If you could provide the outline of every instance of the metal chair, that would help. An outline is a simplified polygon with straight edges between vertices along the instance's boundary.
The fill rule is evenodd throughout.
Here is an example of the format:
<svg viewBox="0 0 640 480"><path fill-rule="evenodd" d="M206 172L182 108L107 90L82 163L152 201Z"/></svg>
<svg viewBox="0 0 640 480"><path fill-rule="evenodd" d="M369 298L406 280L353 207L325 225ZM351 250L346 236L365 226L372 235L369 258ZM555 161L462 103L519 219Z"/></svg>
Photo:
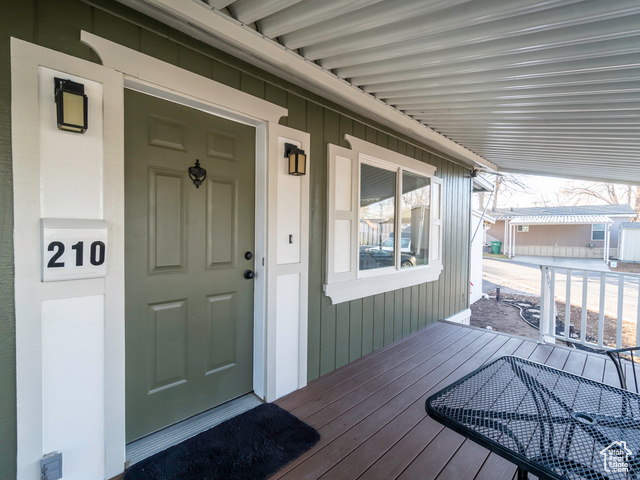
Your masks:
<svg viewBox="0 0 640 480"><path fill-rule="evenodd" d="M637 393L640 393L638 385L638 376L636 372L636 366L638 361L640 361L640 356L636 354L634 356L634 352L640 352L640 346L635 347L612 350L606 352L613 362L617 371L621 388L630 391ZM633 384L627 381L627 374L626 370L630 368L633 375ZM625 364L623 360L629 361L630 365L625 370Z"/></svg>

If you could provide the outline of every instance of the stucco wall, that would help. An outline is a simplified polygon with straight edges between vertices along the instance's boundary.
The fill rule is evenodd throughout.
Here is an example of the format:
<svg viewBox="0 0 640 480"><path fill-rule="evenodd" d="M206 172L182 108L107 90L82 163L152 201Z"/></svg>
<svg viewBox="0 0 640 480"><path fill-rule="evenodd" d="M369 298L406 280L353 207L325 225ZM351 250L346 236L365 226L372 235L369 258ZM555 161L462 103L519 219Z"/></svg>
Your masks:
<svg viewBox="0 0 640 480"><path fill-rule="evenodd" d="M515 232L516 245L541 246L584 247L588 244L593 243L596 249L604 247L604 241L591 240L591 233L592 229L591 225L530 225L528 232ZM611 228L611 248L618 248L619 225L623 222L629 221L629 217L618 218L614 216ZM488 234L505 243L505 220L497 220L495 224L488 230Z"/></svg>

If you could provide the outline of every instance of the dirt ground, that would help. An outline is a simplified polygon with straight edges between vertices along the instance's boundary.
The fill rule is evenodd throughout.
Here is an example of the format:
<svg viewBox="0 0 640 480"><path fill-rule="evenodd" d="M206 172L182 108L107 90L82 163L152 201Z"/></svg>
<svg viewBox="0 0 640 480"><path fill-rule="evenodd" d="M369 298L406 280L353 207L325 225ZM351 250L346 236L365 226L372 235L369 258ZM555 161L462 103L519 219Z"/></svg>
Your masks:
<svg viewBox="0 0 640 480"><path fill-rule="evenodd" d="M471 325L483 328L490 326L493 330L534 339L538 339L538 329L531 325L538 326L538 320L535 316L539 307L540 298L536 296L509 294L502 294L500 303L495 298L495 290L489 293L489 298L483 298L471 305ZM587 342L597 343L598 333L598 313L590 310L587 312L586 327ZM604 345L615 348L617 323L615 318L605 316L604 339ZM636 345L636 335L635 326L624 322L622 332L622 347ZM580 339L582 308L571 305L571 323L574 327L573 338ZM557 317L556 328L558 333L564 329L565 303L556 301ZM516 304L528 304L532 307L523 307L522 311Z"/></svg>
<svg viewBox="0 0 640 480"><path fill-rule="evenodd" d="M513 304L502 301L498 302L495 298L482 298L471 305L471 315L470 322L472 326L483 328L489 326L495 331L502 332L534 339L538 339L538 330L530 325L521 317L519 308ZM538 302L540 301L537 297L530 297Z"/></svg>

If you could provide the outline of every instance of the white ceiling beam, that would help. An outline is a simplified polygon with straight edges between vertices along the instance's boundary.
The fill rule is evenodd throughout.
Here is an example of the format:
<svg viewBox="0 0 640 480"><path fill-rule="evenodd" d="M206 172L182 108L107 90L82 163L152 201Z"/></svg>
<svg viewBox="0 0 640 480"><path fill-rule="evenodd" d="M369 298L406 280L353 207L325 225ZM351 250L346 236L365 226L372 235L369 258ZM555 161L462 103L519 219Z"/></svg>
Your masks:
<svg viewBox="0 0 640 480"><path fill-rule="evenodd" d="M493 110L501 108L507 108L541 106L596 105L606 105L626 103L640 102L640 91L636 93L627 93L581 96L574 96L547 98L536 100L535 98L521 99L500 99L470 100L456 101L455 99L443 100L436 98L431 98L429 102L422 98L410 98L401 102L393 101L386 102L401 110L414 109L448 109L471 108L485 108Z"/></svg>
<svg viewBox="0 0 640 480"><path fill-rule="evenodd" d="M418 110L407 110L405 113L415 118L424 118L423 115L428 115L432 118L446 117L455 118L463 118L468 115L476 119L482 116L485 118L505 118L520 115L536 115L540 120L548 117L563 118L580 118L586 115L588 116L602 118L623 118L625 117L640 118L640 104L636 103L631 103L617 107L601 108L589 106L576 105L571 107L562 108L542 107L526 107L510 109L495 109L495 110L479 108L458 109Z"/></svg>
<svg viewBox="0 0 640 480"><path fill-rule="evenodd" d="M266 37L273 39L291 32L306 28L323 21L335 18L353 11L378 3L383 0L350 0L345 2L325 1L307 1L270 16L259 23L261 31Z"/></svg>
<svg viewBox="0 0 640 480"><path fill-rule="evenodd" d="M364 31L386 26L389 22L399 22L435 12L444 8L449 8L455 5L469 2L472 0L404 0L398 1L382 2L369 8L352 12L331 20L317 23L307 28L297 30L282 36L282 42L289 48L295 49Z"/></svg>
<svg viewBox="0 0 640 480"><path fill-rule="evenodd" d="M543 152L530 151L523 154L519 153L515 154L497 154L496 157L499 158L506 168L513 168L524 163L529 159L540 172L551 167L560 169L573 170L577 167L590 167L598 168L602 171L606 171L609 169L612 171L625 172L630 167L640 166L637 164L628 164L621 162L613 162L612 165L603 165L601 158L576 157L557 154L552 157ZM640 175L630 175L630 179L640 180Z"/></svg>
<svg viewBox="0 0 640 480"><path fill-rule="evenodd" d="M377 74L396 72L402 70L422 71L428 69L434 69L441 72L460 70L467 72L483 71L496 69L517 68L559 63L612 56L638 53L640 49L640 30L637 36L631 36L620 39L586 43L578 45L502 55L489 55L479 58L456 61L413 56L396 58L377 62L334 69L334 73L342 78L365 77Z"/></svg>
<svg viewBox="0 0 640 480"><path fill-rule="evenodd" d="M303 0L238 0L231 3L229 9L237 20L245 24L250 24L290 7L302 1Z"/></svg>
<svg viewBox="0 0 640 480"><path fill-rule="evenodd" d="M439 29L440 33L435 35L433 30L419 29L410 32L410 37L402 41L402 36L398 35L387 43L379 41L367 45L368 38L362 39L356 44L352 44L352 38L346 37L340 42L318 44L304 49L305 57L315 60L321 59L322 67L333 69L340 66L377 61L401 55L407 55L440 49L457 47L498 40L510 39L521 35L563 29L633 14L640 13L640 5L634 0L617 0L613 2L598 0L589 0L575 4L566 4L559 8L501 20L478 24L464 28L449 25L449 29ZM422 22L431 26L432 19L427 19ZM503 8L512 2L502 2Z"/></svg>
<svg viewBox="0 0 640 480"><path fill-rule="evenodd" d="M454 75L432 79L420 79L402 82L391 82L373 85L363 85L364 90L381 98L388 94L400 94L407 91L422 91L426 92L437 91L443 92L468 91L480 91L501 89L507 91L517 91L523 89L547 88L569 86L590 86L615 83L640 81L640 67L621 70L600 71L575 75L577 74L560 75L536 78L524 78L497 80L494 74L488 73L469 75Z"/></svg>
<svg viewBox="0 0 640 480"><path fill-rule="evenodd" d="M445 134L450 137L455 134L459 139L464 139L465 144L484 142L487 144L498 143L536 142L543 141L549 144L571 144L571 142L580 142L580 144L601 144L614 143L620 145L640 146L640 138L636 132L630 132L626 134L614 133L610 135L605 135L592 132L555 134L551 131L543 133L537 132L537 134L520 132L514 133L492 132L477 132L471 133L462 131L458 132L453 132L447 131Z"/></svg>
<svg viewBox="0 0 640 480"><path fill-rule="evenodd" d="M543 88L533 88L513 90L503 90L497 89L480 91L468 89L464 92L424 91L416 90L402 94L398 93L392 96L382 95L380 98L391 104L427 101L432 100L446 102L462 102L484 100L492 100L496 101L503 100L528 99L552 99L573 96L588 97L594 95L599 95L629 93L640 93L640 81L634 82L622 82L597 85L567 86Z"/></svg>
<svg viewBox="0 0 640 480"><path fill-rule="evenodd" d="M225 8L232 3L233 3L234 0L205 0L211 7L216 9L221 10Z"/></svg>
<svg viewBox="0 0 640 480"><path fill-rule="evenodd" d="M614 118L606 119L589 116L576 119L541 118L536 118L520 120L481 119L457 118L443 118L438 121L438 124L445 128L453 126L462 128L483 127L493 127L504 126L518 128L528 128L532 127L547 128L551 127L555 129L564 128L568 128L597 127L601 125L610 128L636 128L640 123L640 118Z"/></svg>
<svg viewBox="0 0 640 480"><path fill-rule="evenodd" d="M565 141L579 142L586 141L606 142L631 141L635 142L638 138L638 127L633 131L626 131L620 132L613 130L607 130L601 131L597 130L577 131L567 131L540 130L533 132L487 132L480 130L468 129L470 130L455 130L443 129L441 133L449 138L453 138L470 142L487 141L500 141L505 143L509 143L531 139L549 139L550 142Z"/></svg>
<svg viewBox="0 0 640 480"><path fill-rule="evenodd" d="M485 0L481 2L472 2L442 10L427 16L422 15L399 23L391 23L375 29L356 33L308 46L303 49L305 57L314 60L402 42L406 42L432 35L453 30L461 31L467 29L486 30L485 25L489 25L493 28L500 29L498 25L511 22L518 24L525 18L530 18L537 20L540 12L568 2L555 1L510 0L508 3L501 0ZM532 25L527 26L534 31L536 27ZM576 0L567 0L572 4ZM550 21L547 14L546 22Z"/></svg>
<svg viewBox="0 0 640 480"><path fill-rule="evenodd" d="M136 0L119 0L169 24L203 41L241 56L241 57L308 89L315 93L364 115L405 135L431 147L445 155L470 166L483 166L492 170L497 170L497 166L480 156L356 88L278 44L265 38L260 34L223 14L191 0L145 0L144 4Z"/></svg>
<svg viewBox="0 0 640 480"><path fill-rule="evenodd" d="M637 153L640 149L640 145L637 141L633 142L608 142L585 140L573 143L569 140L551 140L539 139L535 140L529 139L471 139L467 139L465 143L471 148L481 147L486 150L490 149L534 147L540 146L557 151L565 151L582 152L580 151L594 152L600 150L611 151L612 156L620 153Z"/></svg>
<svg viewBox="0 0 640 480"><path fill-rule="evenodd" d="M581 135L592 136L598 133L603 136L615 135L623 137L630 136L637 136L636 132L640 132L640 121L633 125L604 125L603 128L598 125L574 125L570 126L536 125L513 125L500 127L485 125L463 125L451 124L441 129L441 133L445 135L465 133L483 135L545 135L549 134L568 135Z"/></svg>
<svg viewBox="0 0 640 480"><path fill-rule="evenodd" d="M365 63L358 59L347 65L336 65L328 59L321 62L324 67L333 69L335 73L344 78L368 74L374 71L389 71L389 69L414 68L418 66L441 65L496 57L531 54L536 53L544 58L545 52L576 48L595 48L595 44L612 41L623 42L632 42L640 33L640 15L634 15L620 19L615 19L556 30L517 36L506 42L502 39L451 48L439 43L423 42L424 48L430 47L432 50L415 54L403 54L402 49L398 48L394 56ZM550 57L553 53L547 53Z"/></svg>
<svg viewBox="0 0 640 480"><path fill-rule="evenodd" d="M583 160L588 158L597 159L601 162L604 154L608 160L615 159L615 163L619 165L636 165L640 166L640 162L637 150L619 151L609 153L592 148L582 150L538 147L528 147L508 146L503 148L489 147L484 147L478 146L479 151L495 154L495 153L526 154L533 152L546 155L552 162L558 154L562 154L569 158L574 158Z"/></svg>
<svg viewBox="0 0 640 480"><path fill-rule="evenodd" d="M350 78L351 83L359 86L395 82L399 82L438 77L483 75L493 81L500 81L512 79L537 78L561 75L580 75L594 72L611 71L617 71L640 66L640 56L637 52L631 54L615 55L579 60L567 60L550 64L511 66L505 67L491 61L449 65L441 67L390 72Z"/></svg>

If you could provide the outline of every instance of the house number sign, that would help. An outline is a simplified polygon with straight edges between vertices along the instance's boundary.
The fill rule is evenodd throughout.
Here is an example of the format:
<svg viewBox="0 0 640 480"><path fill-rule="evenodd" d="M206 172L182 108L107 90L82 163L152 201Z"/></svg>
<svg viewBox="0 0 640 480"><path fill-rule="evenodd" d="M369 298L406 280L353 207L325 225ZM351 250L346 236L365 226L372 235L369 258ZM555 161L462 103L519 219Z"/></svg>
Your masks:
<svg viewBox="0 0 640 480"><path fill-rule="evenodd" d="M102 220L70 219L42 219L42 281L47 282L104 277L106 273L106 266L108 251L106 222Z"/></svg>

